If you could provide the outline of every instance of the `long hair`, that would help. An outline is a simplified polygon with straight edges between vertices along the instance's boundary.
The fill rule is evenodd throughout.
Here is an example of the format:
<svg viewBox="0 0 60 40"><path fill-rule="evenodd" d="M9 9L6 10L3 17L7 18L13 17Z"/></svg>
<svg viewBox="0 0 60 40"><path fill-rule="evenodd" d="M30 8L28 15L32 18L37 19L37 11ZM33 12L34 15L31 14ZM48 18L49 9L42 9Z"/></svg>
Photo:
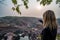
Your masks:
<svg viewBox="0 0 60 40"><path fill-rule="evenodd" d="M43 15L43 24L45 27L49 27L51 30L57 28L56 18L54 12L50 10L46 11Z"/></svg>

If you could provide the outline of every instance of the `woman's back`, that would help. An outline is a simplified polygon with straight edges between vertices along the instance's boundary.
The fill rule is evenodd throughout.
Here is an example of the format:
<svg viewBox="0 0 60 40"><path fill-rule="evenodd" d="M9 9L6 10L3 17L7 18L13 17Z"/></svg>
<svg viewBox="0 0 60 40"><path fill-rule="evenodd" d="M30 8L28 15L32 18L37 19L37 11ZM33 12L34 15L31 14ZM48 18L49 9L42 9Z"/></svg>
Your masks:
<svg viewBox="0 0 60 40"><path fill-rule="evenodd" d="M46 27L46 28L42 30L41 36L41 40L55 40L56 39L57 29L54 29L50 30L49 27Z"/></svg>

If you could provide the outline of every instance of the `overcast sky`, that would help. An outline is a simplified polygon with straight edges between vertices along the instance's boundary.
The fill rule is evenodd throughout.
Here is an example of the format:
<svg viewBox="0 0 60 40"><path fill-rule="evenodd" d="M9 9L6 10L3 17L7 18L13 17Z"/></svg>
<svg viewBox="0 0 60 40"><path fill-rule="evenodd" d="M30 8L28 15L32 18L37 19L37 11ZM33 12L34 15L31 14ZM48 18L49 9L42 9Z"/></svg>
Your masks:
<svg viewBox="0 0 60 40"><path fill-rule="evenodd" d="M28 3L29 9L27 9L22 5L20 8L22 14L20 15L16 12L12 12L14 11L11 9L13 6L12 2L10 1L12 0L5 0L3 3L5 4L1 4L0 2L0 17L4 16L24 16L33 17L42 18L43 14L46 10L53 10L55 12L56 18L60 18L60 10L59 5L55 3L55 0L49 5L47 6L43 6L39 4L40 3L35 1L37 0L29 0L29 5ZM22 0L18 0L18 4L24 4L20 1ZM1 1L2 0L0 0L0 1Z"/></svg>

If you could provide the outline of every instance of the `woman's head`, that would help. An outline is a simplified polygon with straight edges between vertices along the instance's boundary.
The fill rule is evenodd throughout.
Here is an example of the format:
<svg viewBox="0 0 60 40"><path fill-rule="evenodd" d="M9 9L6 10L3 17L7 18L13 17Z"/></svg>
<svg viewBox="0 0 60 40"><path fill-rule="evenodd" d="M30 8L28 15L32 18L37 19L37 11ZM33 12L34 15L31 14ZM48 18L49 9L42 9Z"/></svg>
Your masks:
<svg viewBox="0 0 60 40"><path fill-rule="evenodd" d="M43 24L46 28L47 26L52 29L53 28L57 28L56 19L54 12L50 10L46 11L43 15Z"/></svg>

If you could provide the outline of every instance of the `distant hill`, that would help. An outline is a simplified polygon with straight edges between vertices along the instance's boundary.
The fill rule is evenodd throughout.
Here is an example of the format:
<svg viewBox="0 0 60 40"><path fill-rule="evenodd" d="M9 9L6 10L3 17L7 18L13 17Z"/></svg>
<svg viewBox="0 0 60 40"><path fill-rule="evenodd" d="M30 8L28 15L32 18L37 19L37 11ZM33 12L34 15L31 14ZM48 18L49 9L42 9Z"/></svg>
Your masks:
<svg viewBox="0 0 60 40"><path fill-rule="evenodd" d="M41 19L33 17L17 17L11 16L7 16L5 17L1 17L0 20L0 24L2 24L2 23L6 25L6 24L10 25L8 24L12 25L21 26L29 26L29 24L31 28L32 27L34 26L35 28L35 24L37 24L42 23L38 20L42 20Z"/></svg>
<svg viewBox="0 0 60 40"><path fill-rule="evenodd" d="M38 32L40 30L41 31L43 29L41 21L43 19L32 17L21 17L11 16L7 16L5 17L0 17L0 33L1 33L5 32L3 33L7 32L11 32L9 31L13 32L18 30L22 30L22 31L26 30L30 30L30 28L33 29L38 29ZM57 19L58 24L60 25L60 19ZM60 34L60 28L58 28L59 30L58 29L58 34Z"/></svg>
<svg viewBox="0 0 60 40"><path fill-rule="evenodd" d="M58 18L57 21L58 25L60 25L60 18Z"/></svg>
<svg viewBox="0 0 60 40"><path fill-rule="evenodd" d="M33 29L34 28L42 29L42 25L41 25L42 24L39 20L42 20L38 18L35 18L35 17L15 17L15 16L6 16L6 17L0 17L0 33L3 33L3 32L10 32L11 30L13 33L15 31L21 29L21 30L29 30L30 28ZM41 26L41 27L40 27Z"/></svg>

